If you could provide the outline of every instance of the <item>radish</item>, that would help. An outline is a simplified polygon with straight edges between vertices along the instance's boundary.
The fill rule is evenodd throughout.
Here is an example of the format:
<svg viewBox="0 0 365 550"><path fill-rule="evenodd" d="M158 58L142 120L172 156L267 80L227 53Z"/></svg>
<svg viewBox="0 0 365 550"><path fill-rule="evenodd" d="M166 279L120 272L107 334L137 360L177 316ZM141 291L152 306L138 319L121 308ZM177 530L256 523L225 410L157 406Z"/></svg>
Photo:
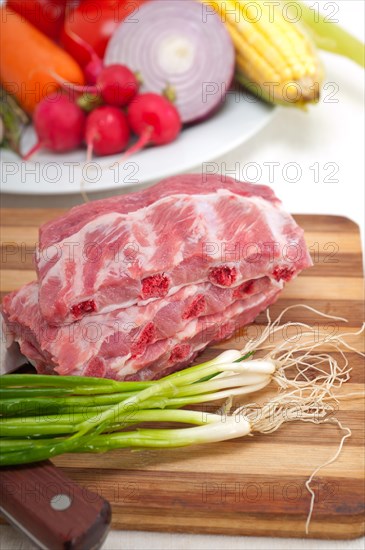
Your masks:
<svg viewBox="0 0 365 550"><path fill-rule="evenodd" d="M87 146L87 161L90 161L93 152L100 156L116 154L124 150L128 143L130 136L130 132L126 115L121 111L115 107L111 106L100 106L90 113L87 119L85 131L85 139Z"/></svg>
<svg viewBox="0 0 365 550"><path fill-rule="evenodd" d="M102 60L91 45L71 30L68 24L67 29L67 33L72 39L76 43L86 50L90 57L90 59L83 69L86 82L90 85L95 85L98 77L102 70L104 65Z"/></svg>
<svg viewBox="0 0 365 550"><path fill-rule="evenodd" d="M84 68L84 73L86 82L90 85L95 85L99 76L103 69L103 63L101 59L95 54L92 58L87 64Z"/></svg>
<svg viewBox="0 0 365 550"><path fill-rule="evenodd" d="M95 94L99 96L109 105L117 107L126 107L138 93L139 83L134 73L128 67L118 64L102 68L96 79L96 84L92 86L75 86L69 83L62 83L63 87L76 93L91 94ZM91 72L95 68L90 65L89 68ZM91 60L90 64L94 63Z"/></svg>
<svg viewBox="0 0 365 550"><path fill-rule="evenodd" d="M61 95L57 92L52 94L40 101L35 110L33 118L33 123L38 139L37 143L23 156L23 160L29 160L32 155L42 148L46 148L54 152L61 153L73 150L79 147L83 140L85 126L86 116L83 110L69 99L66 95Z"/></svg>
<svg viewBox="0 0 365 550"><path fill-rule="evenodd" d="M97 54L90 44L77 35L68 28L67 32L72 38L76 42L86 50L90 57L89 61L84 68L85 79L89 86L77 87L67 83L66 86L77 92L100 95L105 103L118 107L125 107L137 95L139 87L139 83L134 73L126 66L119 64L110 65L105 68L102 60Z"/></svg>
<svg viewBox="0 0 365 550"><path fill-rule="evenodd" d="M107 104L122 107L127 106L138 93L139 85L138 81L134 73L126 66L116 64L104 67L97 80L97 85L100 89L101 96Z"/></svg>
<svg viewBox="0 0 365 550"><path fill-rule="evenodd" d="M163 96L152 93L146 93L138 96L133 100L129 107L127 115L129 125L131 129L139 138L137 142L131 147L127 151L123 157L123 160L129 156L139 151L144 147L148 145L165 145L175 140L180 133L182 125L179 113L173 104Z"/></svg>

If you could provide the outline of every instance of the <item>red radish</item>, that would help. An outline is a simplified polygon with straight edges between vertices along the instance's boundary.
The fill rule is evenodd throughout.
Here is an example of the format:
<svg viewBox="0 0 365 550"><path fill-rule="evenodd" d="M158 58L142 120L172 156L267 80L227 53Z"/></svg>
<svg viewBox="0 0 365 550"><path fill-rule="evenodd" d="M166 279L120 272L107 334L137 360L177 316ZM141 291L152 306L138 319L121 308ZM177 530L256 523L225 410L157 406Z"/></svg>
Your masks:
<svg viewBox="0 0 365 550"><path fill-rule="evenodd" d="M56 92L43 99L37 106L34 113L33 120L34 127L38 137L38 141L22 159L29 160L32 155L42 148L47 148L54 152L60 153L70 151L79 147L83 140L85 126L86 116L83 110L69 99L66 95L62 95Z"/></svg>
<svg viewBox="0 0 365 550"><path fill-rule="evenodd" d="M128 124L126 115L121 111L115 107L109 106L100 106L90 113L87 119L85 133L85 139L87 146L87 161L90 160L93 152L100 156L116 154L124 150L128 143L130 136L130 130Z"/></svg>
<svg viewBox="0 0 365 550"><path fill-rule="evenodd" d="M134 73L126 66L116 64L104 67L97 80L97 85L100 89L102 97L107 104L122 107L127 106L138 93L139 85L138 81Z"/></svg>
<svg viewBox="0 0 365 550"><path fill-rule="evenodd" d="M90 85L96 85L97 79L104 67L102 59L97 54L92 46L87 42L71 30L68 24L67 33L72 39L72 40L85 49L90 57L90 59L83 69L86 82Z"/></svg>
<svg viewBox="0 0 365 550"><path fill-rule="evenodd" d="M132 147L128 149L123 157L123 161L128 156L137 152L147 145L163 145L174 141L180 133L182 125L179 113L174 105L163 96L152 93L146 93L138 96L133 100L129 107L127 115L130 128L140 138Z"/></svg>
<svg viewBox="0 0 365 550"><path fill-rule="evenodd" d="M101 59L97 56L91 59L84 68L84 74L87 84L91 85L95 85L99 76L103 69L103 63Z"/></svg>
<svg viewBox="0 0 365 550"><path fill-rule="evenodd" d="M94 94L101 96L105 103L117 107L126 107L138 93L139 83L134 73L127 66L115 64L103 68L97 77L95 86L77 86L67 83L62 83L64 87L75 92Z"/></svg>

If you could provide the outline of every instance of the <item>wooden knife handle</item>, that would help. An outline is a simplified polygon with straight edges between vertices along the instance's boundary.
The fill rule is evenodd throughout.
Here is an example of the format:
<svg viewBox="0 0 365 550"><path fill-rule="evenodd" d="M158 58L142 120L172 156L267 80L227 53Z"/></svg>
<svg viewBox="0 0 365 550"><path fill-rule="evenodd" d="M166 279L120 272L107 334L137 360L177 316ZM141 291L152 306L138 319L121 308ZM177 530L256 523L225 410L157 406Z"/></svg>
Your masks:
<svg viewBox="0 0 365 550"><path fill-rule="evenodd" d="M53 550L87 550L98 549L103 542L109 528L111 517L111 508L109 502L99 495L79 486L72 481L50 462L47 461L29 465L1 468L0 473L0 509L5 518L29 537L42 549Z"/></svg>

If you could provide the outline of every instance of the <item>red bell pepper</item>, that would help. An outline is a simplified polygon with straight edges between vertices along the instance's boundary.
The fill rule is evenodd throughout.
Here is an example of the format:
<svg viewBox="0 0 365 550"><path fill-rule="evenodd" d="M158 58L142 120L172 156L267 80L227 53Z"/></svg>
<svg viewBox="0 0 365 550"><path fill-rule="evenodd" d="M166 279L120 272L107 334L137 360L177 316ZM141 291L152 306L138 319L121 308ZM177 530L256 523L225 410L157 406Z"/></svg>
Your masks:
<svg viewBox="0 0 365 550"><path fill-rule="evenodd" d="M64 47L81 66L85 66L90 60L90 53L76 40L77 36L90 45L97 55L101 58L103 58L108 42L114 32L121 22L129 16L131 20L138 17L137 13L139 6L148 0L81 0L79 6L67 15L61 37L61 40Z"/></svg>
<svg viewBox="0 0 365 550"><path fill-rule="evenodd" d="M7 6L9 7L20 15L53 40L58 40L64 23L67 1L68 0L7 0Z"/></svg>

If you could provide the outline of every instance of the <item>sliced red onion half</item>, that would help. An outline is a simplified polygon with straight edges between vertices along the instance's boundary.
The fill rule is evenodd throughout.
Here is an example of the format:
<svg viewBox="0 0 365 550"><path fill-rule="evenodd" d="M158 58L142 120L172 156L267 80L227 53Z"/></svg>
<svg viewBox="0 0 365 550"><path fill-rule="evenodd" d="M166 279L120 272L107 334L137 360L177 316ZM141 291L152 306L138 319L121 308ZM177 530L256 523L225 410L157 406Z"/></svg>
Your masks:
<svg viewBox="0 0 365 550"><path fill-rule="evenodd" d="M117 29L109 42L104 59L106 65L117 63L124 64L134 71L140 74L142 82L142 90L164 94L174 102L184 123L191 123L205 118L213 112L222 102L233 78L235 56L233 44L225 26L213 9L193 0L154 0L141 6L132 19L125 20Z"/></svg>

